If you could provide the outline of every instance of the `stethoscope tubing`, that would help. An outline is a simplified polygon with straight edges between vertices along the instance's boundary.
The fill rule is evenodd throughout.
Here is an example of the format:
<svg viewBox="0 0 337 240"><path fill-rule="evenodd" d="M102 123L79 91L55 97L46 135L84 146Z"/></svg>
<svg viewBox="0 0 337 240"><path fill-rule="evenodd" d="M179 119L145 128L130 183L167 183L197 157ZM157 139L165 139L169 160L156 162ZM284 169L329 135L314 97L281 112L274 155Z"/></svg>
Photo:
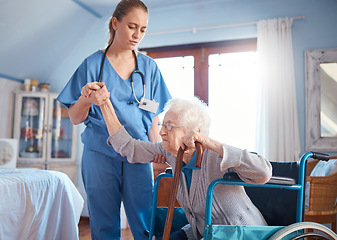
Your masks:
<svg viewBox="0 0 337 240"><path fill-rule="evenodd" d="M138 60L136 54L134 50L132 50L133 55L135 59L136 67L137 68L133 71L132 72L130 78L132 90L133 95L138 104L140 104L143 98L144 100L145 96L145 80L144 75L140 70L139 72L138 64ZM138 74L141 76L143 87L143 95L140 101L138 99L136 96L134 88L133 79L133 74ZM106 49L104 53L102 58L100 70L98 80L98 82L102 82L101 81L103 70L103 68L107 52L111 44L109 44ZM135 104L132 102L127 102L130 104Z"/></svg>

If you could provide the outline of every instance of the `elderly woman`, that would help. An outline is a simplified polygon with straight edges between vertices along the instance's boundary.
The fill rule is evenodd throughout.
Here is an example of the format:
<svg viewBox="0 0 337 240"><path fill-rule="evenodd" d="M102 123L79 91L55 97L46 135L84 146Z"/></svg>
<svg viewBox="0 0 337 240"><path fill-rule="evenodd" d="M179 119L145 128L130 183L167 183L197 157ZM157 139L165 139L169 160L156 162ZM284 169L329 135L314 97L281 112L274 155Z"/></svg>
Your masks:
<svg viewBox="0 0 337 240"><path fill-rule="evenodd" d="M166 106L166 112L160 132L162 142L153 143L136 140L131 137L118 120L112 104L108 101L101 108L109 133L108 144L112 146L115 151L126 157L130 163L143 163L151 161L156 155L160 154L164 156L168 164L172 167L174 172L177 153L180 146L186 148L183 158L183 165L176 199L185 211L189 224L183 228L185 239L199 239L203 237L204 231L206 193L208 185L215 179L220 178L227 172L236 172L243 181L256 184L264 184L270 179L272 172L270 162L260 156L214 140L208 137L210 121L206 105L199 100L193 101L178 99L171 99ZM241 186L224 185L215 189L213 202L212 223L224 225L267 225L259 210L255 207ZM204 150L201 168L194 167L195 155L195 141L200 141Z"/></svg>

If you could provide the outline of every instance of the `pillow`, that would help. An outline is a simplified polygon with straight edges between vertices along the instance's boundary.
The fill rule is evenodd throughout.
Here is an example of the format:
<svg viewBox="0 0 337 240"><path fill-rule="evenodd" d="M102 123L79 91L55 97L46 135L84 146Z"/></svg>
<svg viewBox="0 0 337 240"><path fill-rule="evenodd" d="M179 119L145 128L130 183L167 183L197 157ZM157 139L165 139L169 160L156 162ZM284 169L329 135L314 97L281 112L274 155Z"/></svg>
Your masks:
<svg viewBox="0 0 337 240"><path fill-rule="evenodd" d="M337 173L337 159L335 160L329 160L334 162L333 163L331 167L328 175L331 175Z"/></svg>
<svg viewBox="0 0 337 240"><path fill-rule="evenodd" d="M331 168L333 171L337 171L336 167L335 166L336 160L331 160L327 161L319 161L314 168L311 173L310 176L326 176L330 174L331 174ZM333 166L333 170L332 168Z"/></svg>
<svg viewBox="0 0 337 240"><path fill-rule="evenodd" d="M332 159L334 160L324 161L319 161L314 168L310 174L310 176L325 176L333 174L337 172L337 159ZM309 205L310 184L310 183L311 182L306 182L305 193L305 208L308 209ZM337 204L337 199L336 202Z"/></svg>

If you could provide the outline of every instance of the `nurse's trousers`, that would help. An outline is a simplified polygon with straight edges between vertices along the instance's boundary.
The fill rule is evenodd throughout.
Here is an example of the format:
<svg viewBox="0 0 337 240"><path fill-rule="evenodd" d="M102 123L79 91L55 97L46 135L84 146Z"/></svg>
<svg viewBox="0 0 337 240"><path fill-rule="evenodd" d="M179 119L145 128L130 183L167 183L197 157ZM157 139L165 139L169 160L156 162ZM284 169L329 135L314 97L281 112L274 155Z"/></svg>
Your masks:
<svg viewBox="0 0 337 240"><path fill-rule="evenodd" d="M84 147L82 159L82 176L87 196L87 202L88 206L92 240L100 239L120 239L121 234L120 209L122 200L123 202L128 222L132 233L135 240L142 239L149 239L143 234L144 230L148 230L150 225L151 209L153 190L153 172L151 163L143 164L129 164L126 159L122 157L115 158L109 157L91 149Z"/></svg>

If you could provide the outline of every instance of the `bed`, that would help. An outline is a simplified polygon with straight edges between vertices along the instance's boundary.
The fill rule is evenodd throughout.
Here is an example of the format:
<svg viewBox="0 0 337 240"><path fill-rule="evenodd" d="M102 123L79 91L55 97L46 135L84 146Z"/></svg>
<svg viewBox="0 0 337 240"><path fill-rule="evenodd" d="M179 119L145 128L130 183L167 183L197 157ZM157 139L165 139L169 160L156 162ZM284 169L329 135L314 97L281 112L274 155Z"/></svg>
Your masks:
<svg viewBox="0 0 337 240"><path fill-rule="evenodd" d="M48 170L28 169L0 169L0 239L17 240L26 239L37 240L78 239L78 224L84 202L82 197L72 182L66 174L60 172Z"/></svg>

